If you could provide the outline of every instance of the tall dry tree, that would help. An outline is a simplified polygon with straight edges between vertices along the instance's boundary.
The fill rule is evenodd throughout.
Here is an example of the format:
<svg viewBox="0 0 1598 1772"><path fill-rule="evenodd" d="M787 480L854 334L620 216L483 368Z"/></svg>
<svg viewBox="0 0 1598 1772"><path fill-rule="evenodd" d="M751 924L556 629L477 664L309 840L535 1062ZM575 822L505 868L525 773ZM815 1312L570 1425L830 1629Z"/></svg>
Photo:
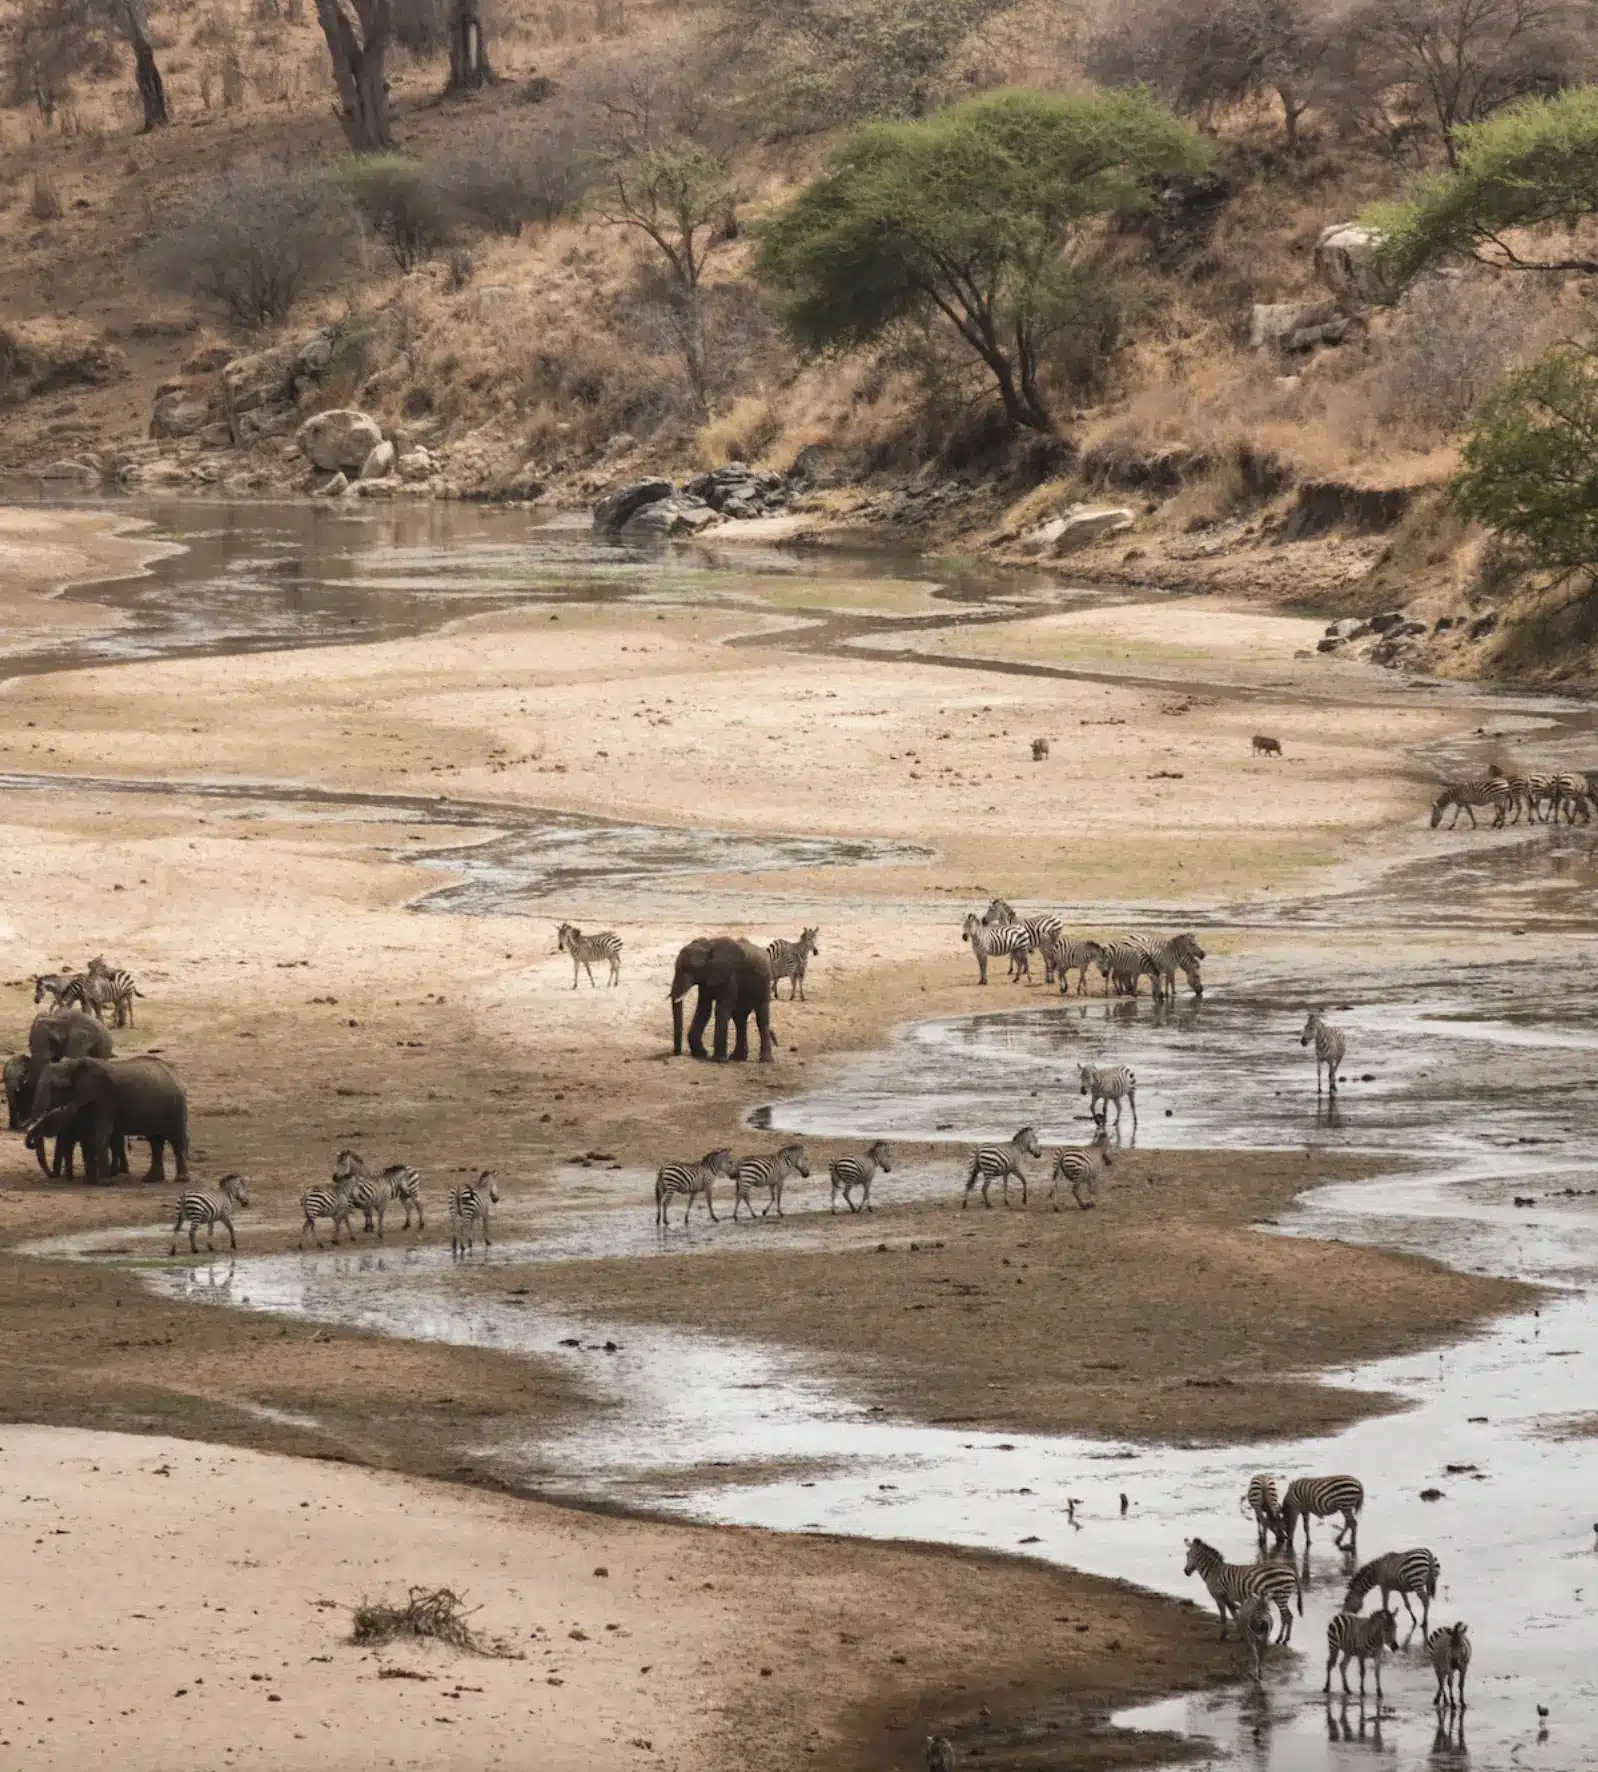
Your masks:
<svg viewBox="0 0 1598 1772"><path fill-rule="evenodd" d="M136 83L143 114L143 132L148 133L169 123L170 117L164 84L156 59L146 0L110 0L109 17L113 28L128 44L134 54Z"/></svg>
<svg viewBox="0 0 1598 1772"><path fill-rule="evenodd" d="M393 147L385 68L386 56L394 35L393 0L316 0L317 14L328 45L338 100L337 114L351 149L357 153L383 152Z"/></svg>
<svg viewBox="0 0 1598 1772"><path fill-rule="evenodd" d="M481 0L449 0L449 49L450 73L447 91L456 92L482 88L494 78L488 52Z"/></svg>

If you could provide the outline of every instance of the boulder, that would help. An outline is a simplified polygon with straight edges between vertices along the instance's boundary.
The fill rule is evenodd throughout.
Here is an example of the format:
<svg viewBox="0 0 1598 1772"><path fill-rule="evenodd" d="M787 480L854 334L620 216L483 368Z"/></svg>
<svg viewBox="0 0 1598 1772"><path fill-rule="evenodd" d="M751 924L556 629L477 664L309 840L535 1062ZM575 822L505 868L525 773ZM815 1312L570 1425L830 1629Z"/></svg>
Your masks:
<svg viewBox="0 0 1598 1772"><path fill-rule="evenodd" d="M398 455L396 466L399 477L407 483L421 483L429 479L433 472L433 460L425 449L417 448Z"/></svg>
<svg viewBox="0 0 1598 1772"><path fill-rule="evenodd" d="M333 340L327 332L318 331L297 342L293 347L293 367L298 374L315 379L329 366L333 352Z"/></svg>
<svg viewBox="0 0 1598 1772"><path fill-rule="evenodd" d="M154 403L148 434L154 439L187 437L202 432L213 416L207 403L189 396L185 390L162 394Z"/></svg>
<svg viewBox="0 0 1598 1772"><path fill-rule="evenodd" d="M355 409L335 408L315 415L299 427L296 438L306 456L315 467L328 471L343 471L350 474L358 474L369 456L383 440L379 424L368 415Z"/></svg>
<svg viewBox="0 0 1598 1772"><path fill-rule="evenodd" d="M631 482L611 491L595 504L593 516L593 528L597 531L613 534L619 533L635 515L649 505L672 498L675 489L669 480L650 478Z"/></svg>
<svg viewBox="0 0 1598 1772"><path fill-rule="evenodd" d="M1328 634L1317 643L1317 651L1324 654L1328 654L1344 650L1348 643L1347 638L1343 636Z"/></svg>
<svg viewBox="0 0 1598 1772"><path fill-rule="evenodd" d="M706 502L687 495L680 494L663 500L653 500L637 509L622 527L620 533L624 539L646 540L686 534L695 534L716 521L718 515Z"/></svg>
<svg viewBox="0 0 1598 1772"><path fill-rule="evenodd" d="M213 373L225 367L239 355L234 346L224 344L214 344L203 348L194 354L180 366L184 375L196 375Z"/></svg>
<svg viewBox="0 0 1598 1772"><path fill-rule="evenodd" d="M266 405L281 403L290 399L295 368L293 345L283 344L264 351L235 358L222 368L221 379L225 398L236 413L245 413Z"/></svg>
<svg viewBox="0 0 1598 1772"><path fill-rule="evenodd" d="M88 483L98 483L101 478L100 468L91 463L79 460L59 459L46 464L38 470L38 478L54 481L78 481Z"/></svg>
<svg viewBox="0 0 1598 1772"><path fill-rule="evenodd" d="M342 472L338 472L313 492L313 496L331 498L343 495L349 486L348 477Z"/></svg>
<svg viewBox="0 0 1598 1772"><path fill-rule="evenodd" d="M1301 353L1319 345L1340 343L1352 325L1349 317L1340 310L1334 300L1328 298L1318 302L1255 303L1251 311L1249 343L1252 349L1259 351L1273 350L1283 354Z"/></svg>
<svg viewBox="0 0 1598 1772"><path fill-rule="evenodd" d="M1053 552L1058 555L1071 553L1105 536L1123 533L1132 527L1134 519L1132 511L1122 507L1079 506L1070 507L1058 520L1063 525L1053 544Z"/></svg>
<svg viewBox="0 0 1598 1772"><path fill-rule="evenodd" d="M1021 538L1017 545L1017 552L1034 557L1050 552L1065 532L1067 521L1062 517L1057 516L1046 521Z"/></svg>
<svg viewBox="0 0 1598 1772"><path fill-rule="evenodd" d="M1357 637L1368 631L1368 624L1355 616L1337 619L1324 629L1326 637L1345 640Z"/></svg>
<svg viewBox="0 0 1598 1772"><path fill-rule="evenodd" d="M1378 231L1353 222L1329 225L1320 232L1312 257L1318 280L1345 306L1357 306L1388 300L1395 292L1381 257L1384 238Z"/></svg>
<svg viewBox="0 0 1598 1772"><path fill-rule="evenodd" d="M1401 611L1388 611L1372 616L1369 620L1369 626L1372 631L1385 635L1389 630L1399 627L1406 619Z"/></svg>
<svg viewBox="0 0 1598 1772"><path fill-rule="evenodd" d="M396 462L396 452L392 442L384 441L377 444L369 453L361 466L359 476L362 481L374 481L388 478L394 473Z"/></svg>

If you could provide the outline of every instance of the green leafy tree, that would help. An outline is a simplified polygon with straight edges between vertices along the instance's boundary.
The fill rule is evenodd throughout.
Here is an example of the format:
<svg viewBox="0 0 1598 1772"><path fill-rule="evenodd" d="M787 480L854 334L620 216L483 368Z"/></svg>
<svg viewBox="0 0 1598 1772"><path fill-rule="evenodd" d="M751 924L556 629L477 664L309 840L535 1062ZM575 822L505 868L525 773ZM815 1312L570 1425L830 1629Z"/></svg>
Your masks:
<svg viewBox="0 0 1598 1772"><path fill-rule="evenodd" d="M1598 212L1598 87L1582 87L1546 100L1525 100L1487 120L1458 130L1458 168L1426 180L1410 203L1377 206L1367 213L1369 222L1386 238L1385 254L1397 283L1404 284L1438 261L1461 254L1509 271L1598 271L1598 260L1570 249L1568 232ZM1566 242L1538 250L1509 236L1539 226L1567 230Z"/></svg>
<svg viewBox="0 0 1598 1772"><path fill-rule="evenodd" d="M1453 497L1464 514L1521 541L1538 564L1562 572L1598 573L1598 353L1585 344L1568 342L1555 347L1533 363L1504 377L1482 406L1462 456L1462 470L1453 483Z"/></svg>
<svg viewBox="0 0 1598 1772"><path fill-rule="evenodd" d="M899 322L938 320L990 371L1011 424L1046 430L1051 416L1040 378L1041 353L1078 307L1072 297L1094 222L1148 208L1161 185L1202 173L1211 158L1204 139L1142 91L1058 95L1017 89L966 102L922 122L869 126L835 149L823 174L761 231L760 278L786 293L785 320L798 344L814 349L854 347L878 338Z"/></svg>

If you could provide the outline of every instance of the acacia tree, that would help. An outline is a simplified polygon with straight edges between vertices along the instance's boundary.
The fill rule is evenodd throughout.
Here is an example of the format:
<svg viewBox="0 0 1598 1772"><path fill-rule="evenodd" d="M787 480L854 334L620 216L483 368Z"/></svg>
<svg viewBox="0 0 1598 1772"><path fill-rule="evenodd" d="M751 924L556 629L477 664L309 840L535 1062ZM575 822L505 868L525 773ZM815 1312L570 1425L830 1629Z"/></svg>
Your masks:
<svg viewBox="0 0 1598 1772"><path fill-rule="evenodd" d="M134 55L136 83L143 114L143 131L147 133L168 123L170 118L163 80L156 60L146 0L110 0L108 16L113 29L127 42Z"/></svg>
<svg viewBox="0 0 1598 1772"><path fill-rule="evenodd" d="M351 149L357 153L384 152L394 145L388 111L388 85L385 72L386 55L395 35L393 0L316 0L317 14L328 45L339 103L337 114Z"/></svg>
<svg viewBox="0 0 1598 1772"><path fill-rule="evenodd" d="M1201 174L1212 158L1204 139L1142 91L1053 94L1013 90L966 102L921 123L869 126L835 149L823 174L762 231L758 276L787 294L784 318L797 343L813 349L846 348L873 341L901 322L939 322L990 372L1010 424L1047 430L1051 420L1039 363L1052 336L1070 320L1073 278L1097 220L1146 208L1162 185Z"/></svg>

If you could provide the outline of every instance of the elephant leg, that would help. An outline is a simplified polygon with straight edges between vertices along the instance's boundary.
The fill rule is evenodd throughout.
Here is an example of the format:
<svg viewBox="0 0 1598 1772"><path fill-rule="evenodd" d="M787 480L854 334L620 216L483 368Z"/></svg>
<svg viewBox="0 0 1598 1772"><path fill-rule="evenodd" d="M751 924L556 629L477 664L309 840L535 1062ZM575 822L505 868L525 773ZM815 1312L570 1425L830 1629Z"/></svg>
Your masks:
<svg viewBox="0 0 1598 1772"><path fill-rule="evenodd" d="M695 1010L688 1031L688 1044L690 1055L703 1060L708 1056L704 1046L703 1035L714 1005L714 999L702 986L698 991Z"/></svg>
<svg viewBox="0 0 1598 1772"><path fill-rule="evenodd" d="M730 987L715 998L715 1029L713 1047L714 1058L718 1061L725 1061L727 1057L728 1024L731 1014Z"/></svg>
<svg viewBox="0 0 1598 1772"><path fill-rule="evenodd" d="M735 1025L735 1041L732 1057L739 1062L748 1062L748 1022L751 1011L747 1009L739 1009L733 1018Z"/></svg>
<svg viewBox="0 0 1598 1772"><path fill-rule="evenodd" d="M774 1058L774 1042L770 1023L769 1004L761 1003L756 1005L754 1012L760 1040L760 1063L771 1063Z"/></svg>
<svg viewBox="0 0 1598 1772"><path fill-rule="evenodd" d="M150 1167L142 1178L144 1182L165 1182L164 1162L165 1140L152 1135L149 1140L151 1155Z"/></svg>

